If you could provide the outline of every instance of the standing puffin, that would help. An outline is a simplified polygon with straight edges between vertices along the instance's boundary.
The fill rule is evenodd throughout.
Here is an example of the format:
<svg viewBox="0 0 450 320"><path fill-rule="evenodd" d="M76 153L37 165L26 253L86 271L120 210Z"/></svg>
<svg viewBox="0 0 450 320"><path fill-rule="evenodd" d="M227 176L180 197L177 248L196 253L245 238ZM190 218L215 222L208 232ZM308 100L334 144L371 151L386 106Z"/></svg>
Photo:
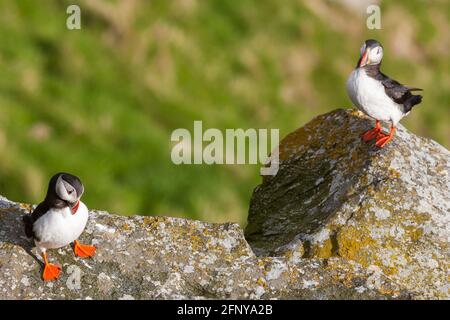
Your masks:
<svg viewBox="0 0 450 320"><path fill-rule="evenodd" d="M25 232L28 237L33 239L43 258L45 264L42 277L46 281L56 280L59 276L61 271L60 267L48 262L46 250L58 248L62 247L74 242L74 252L76 256L83 258L88 257L92 257L96 249L94 246L84 245L80 244L77 240L85 228L88 218L88 210L85 204L80 199L84 191L83 185L78 177L67 173L58 173L52 177L49 183L47 194L43 202L40 203L30 215L24 216Z"/></svg>
<svg viewBox="0 0 450 320"><path fill-rule="evenodd" d="M380 70L380 67L383 55L383 46L377 41L369 38L362 46L360 52L360 57L356 67L350 75L347 82L347 91L351 100L359 109L372 118L376 119L376 127L362 134L362 138L365 142L376 138L376 145L381 148L385 146L387 142L393 138L395 131L395 127L400 120L410 112L413 106L419 104L422 100L422 95L413 95L411 91L422 90L418 88L413 88L405 86L383 74ZM392 122L389 134L384 134L381 127L380 120Z"/></svg>

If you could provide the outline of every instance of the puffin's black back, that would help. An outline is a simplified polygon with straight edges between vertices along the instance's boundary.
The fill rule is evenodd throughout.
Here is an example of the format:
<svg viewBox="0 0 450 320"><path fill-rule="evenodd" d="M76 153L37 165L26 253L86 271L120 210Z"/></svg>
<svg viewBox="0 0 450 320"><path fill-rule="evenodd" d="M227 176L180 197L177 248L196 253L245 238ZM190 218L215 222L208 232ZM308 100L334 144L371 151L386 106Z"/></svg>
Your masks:
<svg viewBox="0 0 450 320"><path fill-rule="evenodd" d="M365 70L367 75L372 78L381 82L385 90L385 93L395 102L403 106L402 112L405 113L409 112L415 105L421 103L422 99L422 95L415 95L411 92L416 91L422 91L422 89L405 86L393 79L392 79L380 71L380 64L375 65L368 65L363 67Z"/></svg>
<svg viewBox="0 0 450 320"><path fill-rule="evenodd" d="M27 215L23 216L23 220L25 228L25 233L28 238L34 238L36 239L33 229L34 222L47 212L50 208L50 207L46 201L43 201L38 205L32 213Z"/></svg>

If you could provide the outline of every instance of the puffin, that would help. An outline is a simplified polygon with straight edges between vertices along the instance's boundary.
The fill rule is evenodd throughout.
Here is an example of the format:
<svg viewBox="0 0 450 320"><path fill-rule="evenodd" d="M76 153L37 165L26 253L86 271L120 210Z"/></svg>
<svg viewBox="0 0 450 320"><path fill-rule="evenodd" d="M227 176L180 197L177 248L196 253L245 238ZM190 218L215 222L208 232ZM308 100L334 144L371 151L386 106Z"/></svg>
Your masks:
<svg viewBox="0 0 450 320"><path fill-rule="evenodd" d="M396 125L404 116L408 115L412 108L422 101L422 96L413 94L413 91L420 91L423 89L405 86L387 76L380 71L380 67L383 56L383 47L377 40L369 39L364 42L360 50L360 57L355 68L351 73L347 81L347 92L354 105L368 116L376 120L375 127L369 130L362 135L363 141L368 141L376 139L375 143L377 147L382 148L394 137ZM380 121L386 121L391 123L389 134L385 134L382 130Z"/></svg>
<svg viewBox="0 0 450 320"><path fill-rule="evenodd" d="M93 246L80 244L77 240L84 230L88 219L88 210L85 204L79 200L84 192L84 186L78 177L68 173L61 172L54 175L50 180L46 196L43 202L40 203L31 214L27 214L23 218L25 229L25 233L28 238L32 238L42 257L44 262L44 266L42 277L44 281L52 281L57 279L60 275L61 271L61 267L57 265L49 263L47 256L47 249L54 249L63 247L73 242L74 254L81 258L92 257L97 249Z"/></svg>

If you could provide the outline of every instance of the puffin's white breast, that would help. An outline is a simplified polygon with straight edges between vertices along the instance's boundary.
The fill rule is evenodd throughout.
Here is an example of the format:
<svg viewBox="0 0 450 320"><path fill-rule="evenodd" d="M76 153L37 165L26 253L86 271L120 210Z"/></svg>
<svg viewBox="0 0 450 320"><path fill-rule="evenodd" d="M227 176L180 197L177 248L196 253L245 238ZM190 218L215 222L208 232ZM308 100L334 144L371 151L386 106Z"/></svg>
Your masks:
<svg viewBox="0 0 450 320"><path fill-rule="evenodd" d="M80 201L79 207L76 213L72 214L71 210L67 207L62 209L51 209L34 222L33 229L36 236L39 240L39 242L35 241L37 246L43 248L59 248L68 245L79 237L85 228L88 218L88 210L85 204Z"/></svg>
<svg viewBox="0 0 450 320"><path fill-rule="evenodd" d="M394 125L398 123L404 115L399 104L395 103L386 93L384 87L381 82L368 76L363 68L356 68L350 75L347 82L347 91L350 98L355 105L358 108L372 118L384 121L392 121Z"/></svg>

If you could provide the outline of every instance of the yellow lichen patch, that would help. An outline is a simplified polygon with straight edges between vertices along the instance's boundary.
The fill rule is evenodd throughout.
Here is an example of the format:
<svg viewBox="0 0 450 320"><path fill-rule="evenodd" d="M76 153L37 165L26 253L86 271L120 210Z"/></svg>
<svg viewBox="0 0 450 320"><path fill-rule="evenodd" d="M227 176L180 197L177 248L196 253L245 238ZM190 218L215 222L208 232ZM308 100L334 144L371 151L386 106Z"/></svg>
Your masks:
<svg viewBox="0 0 450 320"><path fill-rule="evenodd" d="M317 117L312 120L303 127L287 135L280 143L280 159L285 160L289 158L292 154L296 152L298 147L307 144L309 145L315 142L313 141L307 140L312 137L322 137L327 133L322 131L321 125L323 125L325 118L330 114L325 114ZM316 134L311 134L313 132Z"/></svg>
<svg viewBox="0 0 450 320"><path fill-rule="evenodd" d="M368 230L363 231L363 230L352 226L348 226L340 230L340 231L337 235L338 248L338 252L339 256L347 259L356 261L366 267L375 263L368 254L371 250L367 250L367 247L376 246L380 245L368 235Z"/></svg>
<svg viewBox="0 0 450 320"><path fill-rule="evenodd" d="M354 108L352 109L347 110L347 111L349 114L350 115L361 118L364 118L368 116L366 116L359 110L355 108Z"/></svg>
<svg viewBox="0 0 450 320"><path fill-rule="evenodd" d="M406 235L410 237L413 242L415 242L419 240L423 235L424 233L423 228L419 227L411 226L408 226L404 227Z"/></svg>
<svg viewBox="0 0 450 320"><path fill-rule="evenodd" d="M265 262L261 259L257 261L258 266L262 267L263 269L265 265Z"/></svg>
<svg viewBox="0 0 450 320"><path fill-rule="evenodd" d="M0 243L0 249L4 250L9 249L11 249L15 247L15 245L11 243ZM1 267L1 263L0 265Z"/></svg>
<svg viewBox="0 0 450 320"><path fill-rule="evenodd" d="M23 209L27 211L32 211L32 206L29 204L24 203L20 203L19 205L21 209Z"/></svg>
<svg viewBox="0 0 450 320"><path fill-rule="evenodd" d="M256 282L257 284L265 288L267 287L267 282L262 278L258 278Z"/></svg>
<svg viewBox="0 0 450 320"><path fill-rule="evenodd" d="M312 246L310 250L311 256L319 258L329 258L333 256L333 247L331 239L327 239L327 240Z"/></svg>
<svg viewBox="0 0 450 320"><path fill-rule="evenodd" d="M157 229L160 223L164 222L164 218L156 216L154 217L144 217L144 222L148 227L150 230L154 230Z"/></svg>
<svg viewBox="0 0 450 320"><path fill-rule="evenodd" d="M353 288L355 279L356 280L362 279L366 280L369 275L357 269L355 265L347 263L342 263L342 260L332 260L331 258L325 267L326 270L335 271L330 273L332 278L333 282L342 284L349 288ZM400 292L382 279L379 284L376 289L380 294L392 296L393 295L398 295Z"/></svg>
<svg viewBox="0 0 450 320"><path fill-rule="evenodd" d="M352 122L345 119L356 116L361 117L357 110L340 110L316 117L303 127L287 135L280 143L280 158L282 162L294 155L300 158L303 153L309 154L312 151L324 148L327 149L325 153L329 161L331 159L336 160L341 158L343 154L348 153L346 146L354 141L355 136L350 129ZM347 164L353 167L360 167L365 159L359 150L352 150L351 159ZM330 122L335 124L339 131L330 131ZM308 147L302 153L302 146ZM315 158L320 157L318 154Z"/></svg>
<svg viewBox="0 0 450 320"><path fill-rule="evenodd" d="M379 290L380 293L391 296L397 296L401 293L400 292L399 290L393 290L389 288L386 286L380 286L378 290Z"/></svg>
<svg viewBox="0 0 450 320"><path fill-rule="evenodd" d="M389 171L389 176L392 178L400 178L400 173L396 170L392 168L389 168L388 173Z"/></svg>
<svg viewBox="0 0 450 320"><path fill-rule="evenodd" d="M393 264L388 266L383 265L379 263L375 264L380 267L385 275L396 275L398 272L398 268L397 266Z"/></svg>
<svg viewBox="0 0 450 320"><path fill-rule="evenodd" d="M190 239L190 243L193 250L196 251L197 251L204 247L204 241L197 235L191 235Z"/></svg>
<svg viewBox="0 0 450 320"><path fill-rule="evenodd" d="M294 251L292 250L288 250L284 252L283 255L287 260L289 260L293 257L294 253Z"/></svg>
<svg viewBox="0 0 450 320"><path fill-rule="evenodd" d="M155 221L154 217L144 216L143 220L144 224L148 224L146 225L153 223Z"/></svg>
<svg viewBox="0 0 450 320"><path fill-rule="evenodd" d="M337 262L330 259L328 262L324 267L325 270L332 271L338 271L336 272L331 272L330 274L332 279L334 283L341 283L345 285L347 287L352 287L352 282L356 275L355 271L352 265L348 264L342 265L343 264Z"/></svg>
<svg viewBox="0 0 450 320"><path fill-rule="evenodd" d="M289 159L289 158L292 154L296 152L297 147L305 144L310 133L306 132L305 128L301 128L286 136L280 143L280 145L279 156L282 161Z"/></svg>

